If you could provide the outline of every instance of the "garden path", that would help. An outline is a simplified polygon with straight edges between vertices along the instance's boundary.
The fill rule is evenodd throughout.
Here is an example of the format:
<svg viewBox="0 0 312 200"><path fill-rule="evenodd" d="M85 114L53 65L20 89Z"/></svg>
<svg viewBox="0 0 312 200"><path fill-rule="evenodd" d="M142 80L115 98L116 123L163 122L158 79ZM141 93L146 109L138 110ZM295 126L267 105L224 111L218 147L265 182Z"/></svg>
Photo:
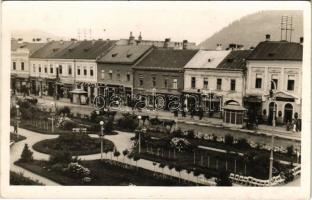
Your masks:
<svg viewBox="0 0 312 200"><path fill-rule="evenodd" d="M34 152L33 157L34 155L34 159L36 159L41 160L39 159L47 160L49 156L50 155L40 153L32 150L32 145L38 142L39 141L46 139L52 139L58 136L56 135L46 135L30 131L23 129L18 129L20 135L22 135L26 137L26 139L13 144L10 148L10 170L11 170L17 173L23 173L24 176L33 180L37 180L41 183L45 185L47 185L56 186L60 184L43 177L29 171L14 164L14 162L18 160L20 157L23 150L25 144L27 143L32 151ZM11 127L11 131L13 131L13 127Z"/></svg>

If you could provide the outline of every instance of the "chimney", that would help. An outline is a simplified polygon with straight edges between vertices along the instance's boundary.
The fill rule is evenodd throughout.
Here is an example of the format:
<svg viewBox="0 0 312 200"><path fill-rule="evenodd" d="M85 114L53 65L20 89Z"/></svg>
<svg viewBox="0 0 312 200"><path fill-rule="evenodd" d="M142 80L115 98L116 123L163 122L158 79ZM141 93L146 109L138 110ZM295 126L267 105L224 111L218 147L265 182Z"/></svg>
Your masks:
<svg viewBox="0 0 312 200"><path fill-rule="evenodd" d="M302 37L300 37L300 44L303 44L304 40L304 38Z"/></svg>
<svg viewBox="0 0 312 200"><path fill-rule="evenodd" d="M132 32L130 32L130 34L128 44L130 45L134 45L135 43L135 38L132 34Z"/></svg>
<svg viewBox="0 0 312 200"><path fill-rule="evenodd" d="M142 40L142 36L140 31L140 35L138 37L138 41L141 42Z"/></svg>
<svg viewBox="0 0 312 200"><path fill-rule="evenodd" d="M266 34L265 36L266 40L264 41L270 41L270 34Z"/></svg>
<svg viewBox="0 0 312 200"><path fill-rule="evenodd" d="M168 48L169 46L170 38L165 38L164 44L164 48Z"/></svg>
<svg viewBox="0 0 312 200"><path fill-rule="evenodd" d="M183 50L187 49L188 45L187 47L188 43L188 41L187 40L183 40L183 41L182 45L183 43L182 49L185 49Z"/></svg>
<svg viewBox="0 0 312 200"><path fill-rule="evenodd" d="M218 51L222 50L222 44L217 44L216 50Z"/></svg>

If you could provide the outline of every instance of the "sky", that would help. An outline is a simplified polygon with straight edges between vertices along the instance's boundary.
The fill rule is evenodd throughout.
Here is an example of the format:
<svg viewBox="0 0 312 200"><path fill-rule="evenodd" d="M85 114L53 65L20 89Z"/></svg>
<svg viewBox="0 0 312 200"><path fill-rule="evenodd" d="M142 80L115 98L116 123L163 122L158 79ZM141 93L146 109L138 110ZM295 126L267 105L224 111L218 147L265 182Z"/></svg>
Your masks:
<svg viewBox="0 0 312 200"><path fill-rule="evenodd" d="M97 39L102 38L119 39L128 37L131 30L136 38L142 32L143 39L156 40L163 40L170 37L172 41L181 41L186 39L197 44L201 42L230 23L246 15L254 13L262 10L275 9L293 9L292 5L285 2L281 3L277 2L208 2L199 1L195 2L149 2L139 1L135 2L123 1L100 2L96 1L88 2L43 2L4 2L2 10L4 15L3 19L6 27L11 30L40 30L51 33L58 36L69 38L78 38L78 30L80 33L80 38L84 40L84 31L87 38Z"/></svg>

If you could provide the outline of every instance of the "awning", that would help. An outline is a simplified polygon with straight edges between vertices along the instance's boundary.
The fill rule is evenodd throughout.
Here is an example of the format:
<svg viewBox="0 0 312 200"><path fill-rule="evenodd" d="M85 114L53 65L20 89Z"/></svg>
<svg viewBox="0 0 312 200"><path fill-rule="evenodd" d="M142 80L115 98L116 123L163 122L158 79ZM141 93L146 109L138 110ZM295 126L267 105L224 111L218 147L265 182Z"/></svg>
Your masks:
<svg viewBox="0 0 312 200"><path fill-rule="evenodd" d="M87 92L82 89L79 89L77 88L71 91L70 92L70 93L77 94L87 94Z"/></svg>
<svg viewBox="0 0 312 200"><path fill-rule="evenodd" d="M223 107L224 110L228 110L241 111L243 111L247 110L247 109L239 105L232 105L230 104Z"/></svg>

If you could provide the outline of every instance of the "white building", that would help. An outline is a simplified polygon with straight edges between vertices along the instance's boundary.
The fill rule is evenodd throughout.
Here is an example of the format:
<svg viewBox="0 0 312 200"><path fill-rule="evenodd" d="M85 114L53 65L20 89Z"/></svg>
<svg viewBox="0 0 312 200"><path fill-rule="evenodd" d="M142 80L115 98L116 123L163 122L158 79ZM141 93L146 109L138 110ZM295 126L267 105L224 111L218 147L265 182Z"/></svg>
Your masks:
<svg viewBox="0 0 312 200"><path fill-rule="evenodd" d="M302 90L301 86L302 80L302 41L299 43L283 41L270 41L270 36L267 34L267 41L259 43L247 59L247 75L246 96L245 103L249 111L249 117L254 119L254 115L271 125L274 113L274 104L276 109L275 111L276 122L282 124L297 118L301 118L301 110ZM273 98L270 97L270 92Z"/></svg>

